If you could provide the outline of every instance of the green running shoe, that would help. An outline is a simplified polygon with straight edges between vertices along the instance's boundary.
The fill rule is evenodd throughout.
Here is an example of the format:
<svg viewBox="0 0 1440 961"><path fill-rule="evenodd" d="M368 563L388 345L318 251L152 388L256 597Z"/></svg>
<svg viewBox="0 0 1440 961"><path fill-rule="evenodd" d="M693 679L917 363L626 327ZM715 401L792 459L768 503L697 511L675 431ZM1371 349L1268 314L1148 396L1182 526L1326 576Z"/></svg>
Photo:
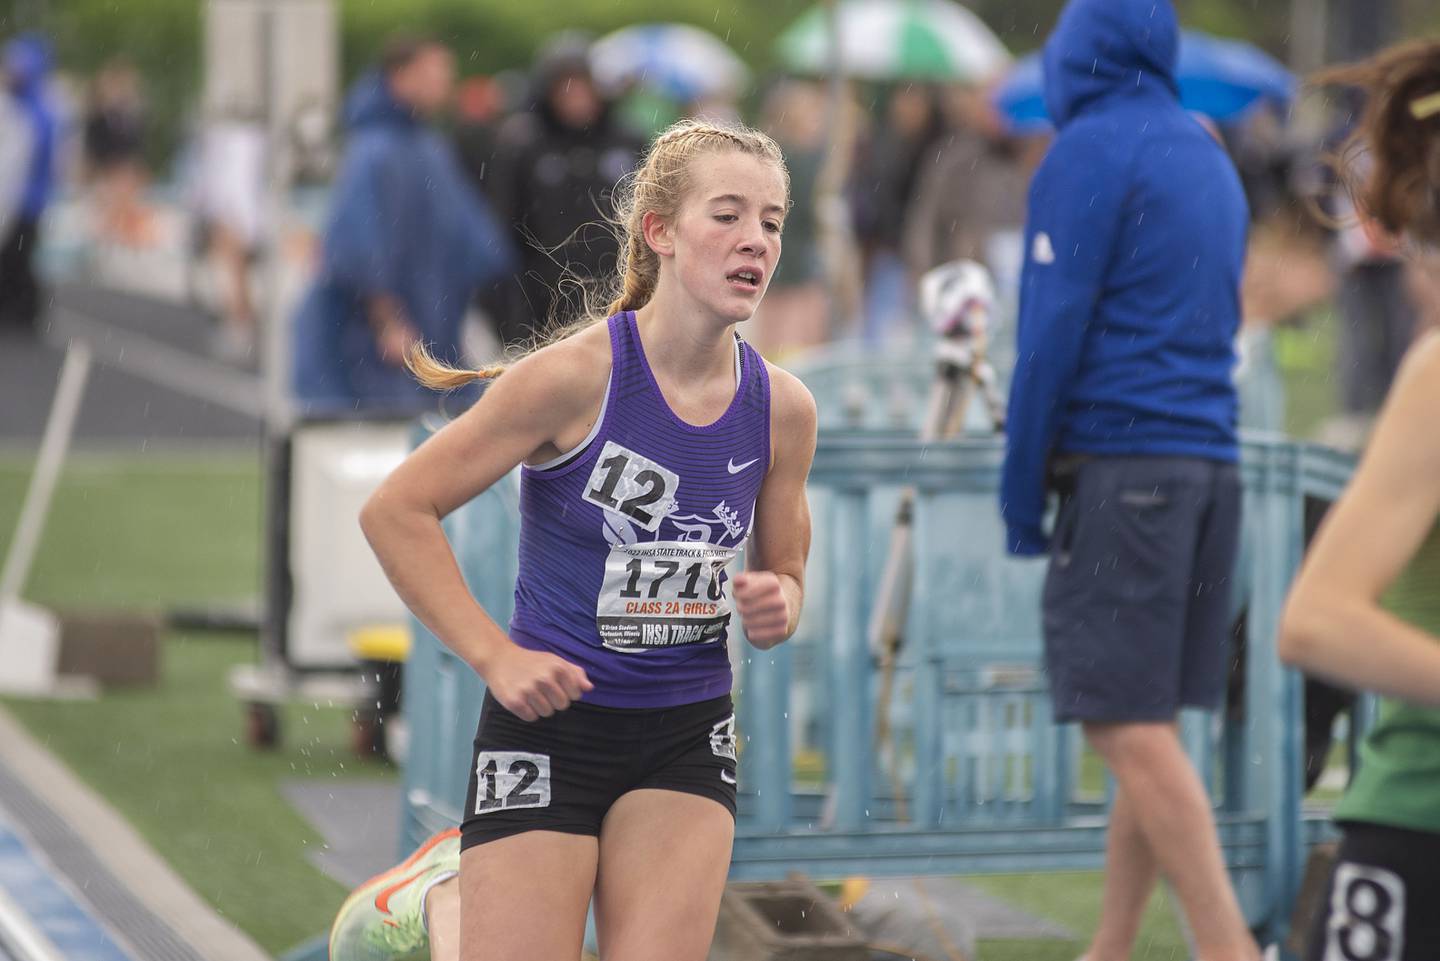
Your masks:
<svg viewBox="0 0 1440 961"><path fill-rule="evenodd" d="M330 934L329 955L331 961L429 961L429 943L424 921L424 896L434 884L459 874L460 861L460 833L456 828L433 836L401 864L369 880L353 891L340 908Z"/></svg>

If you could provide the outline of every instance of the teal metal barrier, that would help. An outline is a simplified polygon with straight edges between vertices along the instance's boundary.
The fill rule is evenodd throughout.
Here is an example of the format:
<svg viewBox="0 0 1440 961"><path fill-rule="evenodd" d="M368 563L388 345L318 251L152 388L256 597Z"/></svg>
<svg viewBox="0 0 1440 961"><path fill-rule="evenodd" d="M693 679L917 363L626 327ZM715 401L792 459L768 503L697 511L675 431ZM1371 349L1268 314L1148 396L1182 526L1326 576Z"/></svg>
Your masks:
<svg viewBox="0 0 1440 961"><path fill-rule="evenodd" d="M995 503L1004 444L996 437L923 445L896 431L822 431L809 486L815 524L806 613L795 639L764 653L738 639L732 645L742 749L740 814L731 872L735 879L773 879L797 869L817 877L1005 872L1093 868L1103 863L1106 787L1074 728L1053 726L1041 665L1039 598L1044 562L1005 557ZM1279 666L1273 642L1284 596L1301 553L1303 497L1336 497L1353 467L1347 456L1258 434L1243 442L1244 548L1235 593L1248 604L1247 682L1243 702L1220 714L1184 717L1185 742L1216 797L1222 845L1248 918L1271 936L1283 936L1309 844L1330 835L1327 820L1301 811L1302 718L1298 675ZM460 820L483 686L474 674L417 624L417 638L406 673L405 704L412 744L405 772L404 845ZM865 634L895 500L904 485L917 488L916 576L907 639L897 677L885 766L874 739L878 676ZM514 474L448 518L445 527L471 589L493 617L505 624L513 606L519 496Z"/></svg>

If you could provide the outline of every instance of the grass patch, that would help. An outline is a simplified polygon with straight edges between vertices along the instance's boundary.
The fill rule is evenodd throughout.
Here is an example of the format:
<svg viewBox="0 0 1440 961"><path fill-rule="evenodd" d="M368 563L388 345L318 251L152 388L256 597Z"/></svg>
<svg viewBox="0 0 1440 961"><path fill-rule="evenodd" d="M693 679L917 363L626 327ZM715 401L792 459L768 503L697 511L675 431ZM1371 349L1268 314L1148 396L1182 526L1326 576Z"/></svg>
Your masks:
<svg viewBox="0 0 1440 961"><path fill-rule="evenodd" d="M1289 436L1302 439L1312 437L1326 420L1339 410L1336 355L1340 321L1334 307L1328 304L1307 313L1297 325L1277 327L1274 332L1274 349L1285 392L1285 430Z"/></svg>
<svg viewBox="0 0 1440 961"><path fill-rule="evenodd" d="M164 639L162 682L150 689L108 692L95 702L6 701L7 706L30 731L121 813L195 890L269 952L281 952L327 928L345 892L305 858L321 839L281 796L278 783L289 778L396 778L389 768L352 759L347 708L290 704L282 717L285 742L278 752L254 753L242 740L242 710L225 686L230 668L256 660L254 636L169 633ZM80 454L71 461L59 484L25 596L58 609L116 608L150 610L253 598L258 594L261 490L258 463L245 455L113 457ZM0 460L0 551L9 544L29 476L28 460Z"/></svg>
<svg viewBox="0 0 1440 961"><path fill-rule="evenodd" d="M1036 915L1066 926L1077 935L1079 941L982 941L979 946L980 961L1074 961L1088 942L1099 914L1102 892L1102 875L1096 872L966 877L965 881L997 898ZM1173 911L1168 905L1163 891L1158 889L1149 902L1132 958L1148 961L1186 961L1188 954Z"/></svg>
<svg viewBox="0 0 1440 961"><path fill-rule="evenodd" d="M242 710L224 686L230 667L253 660L253 645L238 637L212 634L172 634L165 641L163 682L153 689L109 693L94 702L6 701L10 711L124 816L200 895L270 952L278 954L326 928L346 892L309 863L306 855L322 840L279 794L278 783L287 778L395 778L392 770L379 764L358 762L349 751L349 710L324 706L288 705L284 712L285 741L278 751L261 753L248 748L241 737Z"/></svg>
<svg viewBox="0 0 1440 961"><path fill-rule="evenodd" d="M116 608L162 610L174 605L254 598L259 590L261 515L261 486L256 458L235 454L208 456L157 455L144 457L83 455L72 457L56 489L44 533L24 595L39 604L65 608ZM9 546L32 468L29 459L0 459L0 545Z"/></svg>

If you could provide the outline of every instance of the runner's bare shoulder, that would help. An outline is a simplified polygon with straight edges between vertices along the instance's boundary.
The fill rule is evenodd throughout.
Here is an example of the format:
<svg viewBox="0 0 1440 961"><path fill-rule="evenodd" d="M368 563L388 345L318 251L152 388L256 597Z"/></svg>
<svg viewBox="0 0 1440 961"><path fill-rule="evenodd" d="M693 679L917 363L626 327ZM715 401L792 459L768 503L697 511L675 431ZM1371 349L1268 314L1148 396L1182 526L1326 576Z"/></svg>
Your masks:
<svg viewBox="0 0 1440 961"><path fill-rule="evenodd" d="M792 373L765 360L771 387L772 465L782 450L794 445L805 451L813 451L818 419L817 405L810 391L800 379ZM805 459L808 468L808 454Z"/></svg>
<svg viewBox="0 0 1440 961"><path fill-rule="evenodd" d="M514 362L489 391L502 403L507 415L549 428L545 433L564 443L565 436L579 429L582 438L602 406L612 364L608 326L601 321Z"/></svg>

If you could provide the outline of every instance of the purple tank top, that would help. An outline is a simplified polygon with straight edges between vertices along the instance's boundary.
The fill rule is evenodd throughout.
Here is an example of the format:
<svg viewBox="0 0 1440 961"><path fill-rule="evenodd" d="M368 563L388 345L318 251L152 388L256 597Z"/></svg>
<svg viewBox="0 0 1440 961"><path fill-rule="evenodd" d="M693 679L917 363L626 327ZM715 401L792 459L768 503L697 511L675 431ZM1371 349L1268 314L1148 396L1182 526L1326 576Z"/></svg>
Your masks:
<svg viewBox="0 0 1440 961"><path fill-rule="evenodd" d="M589 438L560 460L521 471L519 560L511 638L525 648L550 651L584 668L595 687L582 700L611 707L669 707L728 694L732 681L727 645L734 613L727 568L750 534L755 502L770 462L769 378L760 354L736 336L737 392L723 416L706 427L681 421L665 401L644 353L632 312L609 318L613 365L603 410Z"/></svg>

